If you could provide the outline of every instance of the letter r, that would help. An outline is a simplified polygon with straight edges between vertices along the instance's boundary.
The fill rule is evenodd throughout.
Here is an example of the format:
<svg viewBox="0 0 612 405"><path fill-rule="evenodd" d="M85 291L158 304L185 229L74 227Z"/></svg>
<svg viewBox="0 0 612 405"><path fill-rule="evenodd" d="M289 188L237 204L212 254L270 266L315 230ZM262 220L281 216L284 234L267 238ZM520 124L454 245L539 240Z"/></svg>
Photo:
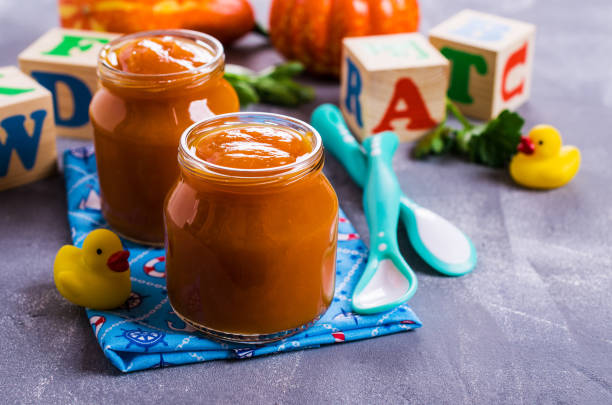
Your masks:
<svg viewBox="0 0 612 405"><path fill-rule="evenodd" d="M358 69L351 60L347 57L347 68L346 87L345 106L347 110L355 116L357 124L361 129L363 126L361 112L361 107L359 99L362 89L362 81L360 73Z"/></svg>

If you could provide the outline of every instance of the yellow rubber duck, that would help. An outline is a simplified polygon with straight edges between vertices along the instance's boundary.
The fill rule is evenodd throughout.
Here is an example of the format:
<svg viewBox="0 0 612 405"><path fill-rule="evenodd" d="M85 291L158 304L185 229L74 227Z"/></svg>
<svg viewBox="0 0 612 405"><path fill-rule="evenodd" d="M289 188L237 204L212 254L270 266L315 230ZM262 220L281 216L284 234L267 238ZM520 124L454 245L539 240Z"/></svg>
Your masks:
<svg viewBox="0 0 612 405"><path fill-rule="evenodd" d="M563 146L560 134L555 128L549 125L536 125L529 133L527 137L522 137L517 153L510 162L510 173L515 182L526 187L541 189L551 189L563 186L573 179L579 169L581 158L580 152L575 146Z"/></svg>
<svg viewBox="0 0 612 405"><path fill-rule="evenodd" d="M67 244L59 250L54 261L54 282L61 295L71 302L77 305L99 310L116 308L124 303L131 293L130 269L128 261L129 252L123 249L120 239L111 231L104 229L98 229L89 233L83 243L82 249Z"/></svg>

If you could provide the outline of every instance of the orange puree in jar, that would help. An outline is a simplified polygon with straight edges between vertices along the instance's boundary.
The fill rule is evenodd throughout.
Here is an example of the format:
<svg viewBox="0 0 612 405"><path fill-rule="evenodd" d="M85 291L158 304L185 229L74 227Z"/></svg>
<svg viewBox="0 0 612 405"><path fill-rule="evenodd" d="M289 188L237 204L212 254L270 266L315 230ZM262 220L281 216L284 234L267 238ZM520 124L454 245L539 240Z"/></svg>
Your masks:
<svg viewBox="0 0 612 405"><path fill-rule="evenodd" d="M196 156L208 162L216 165L240 169L256 169L271 168L285 165L296 162L300 158L311 152L313 146L310 140L294 130L277 128L261 125L246 125L218 131L201 138L196 145Z"/></svg>
<svg viewBox="0 0 612 405"><path fill-rule="evenodd" d="M168 196L165 209L166 231L166 266L168 295L175 312L187 322L215 338L243 342L265 342L286 337L307 327L327 309L333 299L337 235L338 203L334 190L322 172L323 158L321 138L309 125L288 117L261 113L237 113L210 119L195 125L184 133L179 150L181 176Z"/></svg>
<svg viewBox="0 0 612 405"><path fill-rule="evenodd" d="M108 53L107 58L110 65L124 72L147 74L162 74L184 72L204 65L212 60L213 56L209 50L191 41L182 40L171 36L147 37L130 41Z"/></svg>
<svg viewBox="0 0 612 405"><path fill-rule="evenodd" d="M94 138L104 217L113 229L127 238L150 244L162 244L164 239L163 220L163 204L165 196L179 174L176 156L181 133L195 122L219 114L237 111L239 107L238 99L233 89L223 78L224 58L222 45L209 35L182 30L143 32L118 38L104 48L99 57L98 72L101 86L90 104L90 115L94 130Z"/></svg>

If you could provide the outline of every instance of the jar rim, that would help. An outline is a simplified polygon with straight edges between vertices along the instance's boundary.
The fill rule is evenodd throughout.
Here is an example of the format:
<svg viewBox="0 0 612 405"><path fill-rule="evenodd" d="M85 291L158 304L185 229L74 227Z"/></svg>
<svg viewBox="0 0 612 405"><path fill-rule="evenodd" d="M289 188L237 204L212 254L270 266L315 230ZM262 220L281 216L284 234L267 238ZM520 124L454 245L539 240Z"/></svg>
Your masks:
<svg viewBox="0 0 612 405"><path fill-rule="evenodd" d="M208 34L192 30L184 29L162 29L158 30L143 31L119 36L103 46L98 56L98 73L100 77L104 74L120 77L123 80L131 80L139 82L155 81L158 82L169 82L187 77L193 77L194 74L201 74L214 72L223 66L225 59L223 46L219 40ZM213 57L210 61L200 66L183 71L167 73L141 73L127 72L110 65L107 61L106 56L111 49L124 42L140 38L151 37L162 37L167 36L192 40L197 43L205 45L211 53Z"/></svg>
<svg viewBox="0 0 612 405"><path fill-rule="evenodd" d="M237 179L252 180L248 183L257 182L268 183L281 176L297 179L317 168L322 163L323 151L323 144L321 136L315 128L303 121L286 115L264 112L237 112L213 116L195 123L188 127L181 136L179 147L179 163L204 175L211 174L220 180L226 179ZM218 165L207 161L197 156L194 148L190 147L188 140L197 130L209 126L213 129L216 124L221 126L224 122L227 128L245 124L267 124L299 130L304 133L311 133L314 140L312 150L299 158L294 162L276 167L252 169L248 168L236 168Z"/></svg>

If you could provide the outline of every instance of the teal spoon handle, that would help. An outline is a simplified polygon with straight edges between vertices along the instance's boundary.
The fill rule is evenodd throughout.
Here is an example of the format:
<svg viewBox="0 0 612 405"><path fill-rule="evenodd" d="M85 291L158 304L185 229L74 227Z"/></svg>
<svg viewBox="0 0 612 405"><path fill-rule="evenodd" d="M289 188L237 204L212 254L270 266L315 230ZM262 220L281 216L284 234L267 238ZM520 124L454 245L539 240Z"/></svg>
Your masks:
<svg viewBox="0 0 612 405"><path fill-rule="evenodd" d="M477 259L476 251L472 242L461 230L448 221L431 211L419 206L405 195L401 195L400 203L401 219L407 231L409 239L415 250L423 260L440 273L451 276L458 276L466 274L472 271L476 265ZM355 183L363 187L366 175L366 158L359 144L349 130L339 109L331 104L323 104L313 111L311 123L318 130L323 139L325 148L331 152L344 166Z"/></svg>
<svg viewBox="0 0 612 405"><path fill-rule="evenodd" d="M399 218L399 207L401 192L400 187L391 164L393 156L399 143L397 136L391 132L386 132L368 138L363 143L368 156L367 171L363 198L364 210L370 232L370 250L368 264L354 290L352 304L355 311L361 313L372 313L390 310L413 296L416 291L417 283L416 276L401 256L397 242L397 225ZM383 281L391 277L400 277L398 271L406 279L391 283ZM373 289L380 289L379 293L364 292L370 283L376 284ZM388 267L382 263L386 259L390 260L395 270L388 271ZM374 279L376 272L386 272L378 277ZM362 299L365 294L370 298Z"/></svg>
<svg viewBox="0 0 612 405"><path fill-rule="evenodd" d="M315 109L311 118L311 124L320 134L323 140L325 149L329 151L340 161L356 184L363 188L366 175L366 168L367 160L360 145L348 128L340 111L335 105L329 104L323 104Z"/></svg>
<svg viewBox="0 0 612 405"><path fill-rule="evenodd" d="M366 139L364 145L369 154L368 167L363 197L364 212L370 231L371 250L377 250L384 251L383 247L399 251L396 236L399 217L399 208L401 192L397 179L391 165L392 159L399 142L397 136L389 131Z"/></svg>

